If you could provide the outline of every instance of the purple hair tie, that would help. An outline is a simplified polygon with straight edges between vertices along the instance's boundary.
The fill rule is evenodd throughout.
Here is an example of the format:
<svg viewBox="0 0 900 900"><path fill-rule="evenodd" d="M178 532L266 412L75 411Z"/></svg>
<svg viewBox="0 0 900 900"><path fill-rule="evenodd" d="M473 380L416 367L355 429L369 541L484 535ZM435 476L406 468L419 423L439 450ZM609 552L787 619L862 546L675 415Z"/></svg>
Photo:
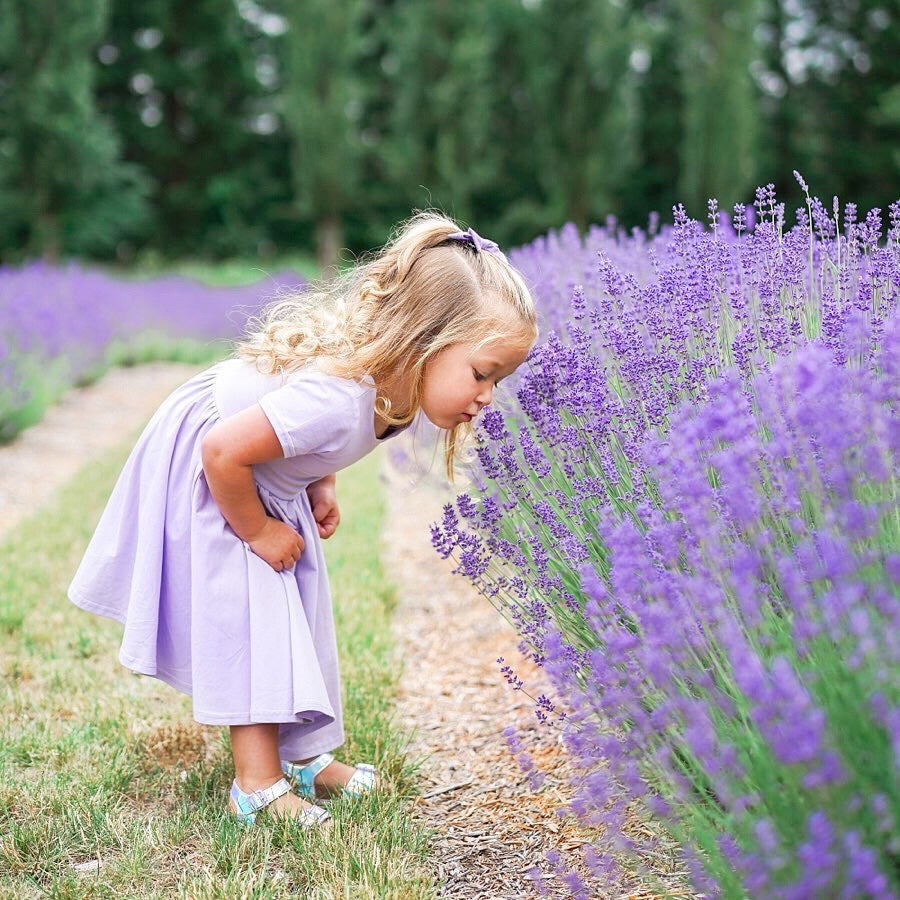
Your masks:
<svg viewBox="0 0 900 900"><path fill-rule="evenodd" d="M464 232L457 232L449 235L447 240L453 240L465 243L470 243L479 251L486 251L499 256L506 261L506 257L499 248L497 244L493 241L482 238L474 229L470 227Z"/></svg>

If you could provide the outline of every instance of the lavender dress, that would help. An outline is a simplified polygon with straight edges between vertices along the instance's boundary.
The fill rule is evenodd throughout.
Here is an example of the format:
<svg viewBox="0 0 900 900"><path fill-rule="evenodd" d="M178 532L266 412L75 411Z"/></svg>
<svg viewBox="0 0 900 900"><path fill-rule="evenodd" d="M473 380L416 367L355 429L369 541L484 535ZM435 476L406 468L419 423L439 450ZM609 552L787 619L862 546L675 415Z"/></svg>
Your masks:
<svg viewBox="0 0 900 900"><path fill-rule="evenodd" d="M374 433L374 384L325 375L311 366L282 376L260 374L252 362L230 358L199 374L172 393L150 420L124 467L68 592L71 600L81 608L124 623L120 661L135 672L157 677L193 697L194 718L205 724L280 723L281 755L298 760L336 747L344 741L336 644L328 580L320 540L305 489L312 482L352 464L380 443ZM258 493L268 513L294 526L305 539L305 552L293 568L277 573L231 530L210 493L201 463L200 441L216 422L259 402L282 444L284 458L253 467Z"/></svg>

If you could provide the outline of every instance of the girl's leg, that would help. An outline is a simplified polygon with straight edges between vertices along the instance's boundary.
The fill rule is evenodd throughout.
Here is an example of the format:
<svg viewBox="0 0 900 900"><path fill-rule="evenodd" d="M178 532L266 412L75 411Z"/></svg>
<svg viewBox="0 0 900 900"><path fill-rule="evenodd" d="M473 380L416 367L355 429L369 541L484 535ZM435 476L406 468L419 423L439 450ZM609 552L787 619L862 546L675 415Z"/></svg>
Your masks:
<svg viewBox="0 0 900 900"><path fill-rule="evenodd" d="M231 744L235 767L235 779L239 788L246 793L267 788L283 777L278 750L278 724L255 724L230 727ZM291 815L312 805L292 793L287 793L273 802L268 808L277 814Z"/></svg>

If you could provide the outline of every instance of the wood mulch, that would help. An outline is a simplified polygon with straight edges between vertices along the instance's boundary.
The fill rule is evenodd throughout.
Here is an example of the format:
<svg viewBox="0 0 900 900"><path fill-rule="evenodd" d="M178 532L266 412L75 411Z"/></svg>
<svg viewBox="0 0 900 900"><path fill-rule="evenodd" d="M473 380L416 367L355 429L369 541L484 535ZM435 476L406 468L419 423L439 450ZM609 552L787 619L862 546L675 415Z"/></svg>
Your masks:
<svg viewBox="0 0 900 900"><path fill-rule="evenodd" d="M423 760L419 775L422 792L414 812L419 822L436 830L433 867L442 885L441 898L520 898L537 895L528 870L539 867L549 896L571 896L543 854L555 849L577 869L587 884L590 898L650 898L658 896L637 876L615 885L591 879L581 862L582 848L592 835L569 815L562 819L555 813L572 797L573 770L566 758L558 729L537 723L532 700L508 685L496 660L502 655L534 697L553 694L542 671L518 651L516 632L462 576L451 574L452 561L442 561L431 546L429 524L440 519L442 506L453 494L423 478L413 486L409 477L385 465L389 502L385 539L385 559L399 595L394 620L396 646L405 670L398 703L397 723L413 731L410 758ZM677 896L687 897L673 848L662 845L658 856L643 862ZM540 789L534 792L502 733L511 724L539 769L549 773ZM646 830L650 824L634 821L629 827Z"/></svg>

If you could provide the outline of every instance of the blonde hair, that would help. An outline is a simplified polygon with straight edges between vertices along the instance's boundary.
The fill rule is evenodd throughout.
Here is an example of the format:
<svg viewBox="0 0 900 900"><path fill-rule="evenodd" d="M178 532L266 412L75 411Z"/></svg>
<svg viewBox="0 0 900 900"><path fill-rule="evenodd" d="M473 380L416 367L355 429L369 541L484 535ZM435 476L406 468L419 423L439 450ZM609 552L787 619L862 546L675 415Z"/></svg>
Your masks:
<svg viewBox="0 0 900 900"><path fill-rule="evenodd" d="M454 344L473 343L479 348L496 341L507 341L527 349L536 340L538 328L534 301L524 279L502 256L447 238L461 229L457 223L440 213L431 210L418 212L397 227L390 241L380 250L331 282L316 281L303 291L282 297L249 323L247 337L237 345L237 355L254 360L260 372L296 371L315 358L318 366L329 374L360 380L370 375L378 385L409 375L412 387L406 408L394 412L387 397L377 397L376 410L387 423L399 426L410 422L420 407L426 365L438 352ZM473 428L467 422L445 432L445 457L448 475L453 476L453 466Z"/></svg>

